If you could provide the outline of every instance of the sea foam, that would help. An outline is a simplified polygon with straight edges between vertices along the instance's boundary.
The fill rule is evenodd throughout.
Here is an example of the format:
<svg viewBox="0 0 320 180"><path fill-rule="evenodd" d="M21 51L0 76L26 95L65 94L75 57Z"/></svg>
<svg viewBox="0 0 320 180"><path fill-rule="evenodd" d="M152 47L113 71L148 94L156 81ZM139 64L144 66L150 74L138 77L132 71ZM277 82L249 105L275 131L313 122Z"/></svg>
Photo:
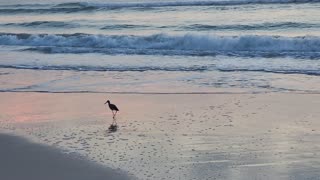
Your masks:
<svg viewBox="0 0 320 180"><path fill-rule="evenodd" d="M79 34L0 34L0 45L27 46L27 50L41 51L47 53L95 53L118 54L148 54L171 55L191 55L198 56L211 55L261 56L269 57L280 56L291 56L319 58L320 48L320 37L313 36L295 37L269 36L250 35L238 36L201 35L189 33L184 35L178 35L156 34L148 36L112 35L113 36L101 35Z"/></svg>

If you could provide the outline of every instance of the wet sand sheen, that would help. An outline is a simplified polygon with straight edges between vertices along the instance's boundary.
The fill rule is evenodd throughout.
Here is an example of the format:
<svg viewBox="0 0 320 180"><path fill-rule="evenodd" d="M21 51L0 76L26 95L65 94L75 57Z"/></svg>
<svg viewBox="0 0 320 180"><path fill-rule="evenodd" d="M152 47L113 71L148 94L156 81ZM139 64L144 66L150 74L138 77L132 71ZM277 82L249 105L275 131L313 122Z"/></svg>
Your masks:
<svg viewBox="0 0 320 180"><path fill-rule="evenodd" d="M67 152L77 152L90 159L99 163L116 168L120 168L141 179L305 179L309 178L314 179L319 177L319 157L320 113L318 109L320 102L320 96L316 94L296 94L274 93L264 94L211 94L197 95L169 94L163 95L103 94L77 93L63 94L37 93L1 93L0 116L0 128L26 134L40 142L63 149ZM117 121L120 126L118 132L110 133L106 130L112 121L112 114L103 104L108 98L120 108Z"/></svg>
<svg viewBox="0 0 320 180"><path fill-rule="evenodd" d="M0 166L1 170L0 179L15 180L27 179L38 180L69 180L73 179L82 180L103 180L107 179L118 180L124 180L129 179L129 177L118 171L95 164L84 160L75 155L69 155L61 153L59 150L42 145L34 144L19 137L5 134L0 134L0 159L1 157Z"/></svg>

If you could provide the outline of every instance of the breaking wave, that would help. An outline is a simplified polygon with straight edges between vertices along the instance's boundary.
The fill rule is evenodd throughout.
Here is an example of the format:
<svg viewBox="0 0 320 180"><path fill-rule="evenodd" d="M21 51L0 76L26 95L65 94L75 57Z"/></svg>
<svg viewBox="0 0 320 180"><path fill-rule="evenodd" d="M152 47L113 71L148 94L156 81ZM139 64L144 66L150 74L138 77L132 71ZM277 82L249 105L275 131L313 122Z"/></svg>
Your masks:
<svg viewBox="0 0 320 180"><path fill-rule="evenodd" d="M24 50L39 51L45 53L94 53L117 54L131 54L170 55L203 56L214 56L218 55L233 56L242 56L255 57L259 56L266 57L281 57L285 56L305 58L320 58L320 37L313 36L295 37L269 36L248 35L240 36L226 36L204 35L191 34L179 35L158 34L147 36L111 35L112 36L101 35L79 34L16 34L2 33L0 36L0 45L15 46L27 46Z"/></svg>

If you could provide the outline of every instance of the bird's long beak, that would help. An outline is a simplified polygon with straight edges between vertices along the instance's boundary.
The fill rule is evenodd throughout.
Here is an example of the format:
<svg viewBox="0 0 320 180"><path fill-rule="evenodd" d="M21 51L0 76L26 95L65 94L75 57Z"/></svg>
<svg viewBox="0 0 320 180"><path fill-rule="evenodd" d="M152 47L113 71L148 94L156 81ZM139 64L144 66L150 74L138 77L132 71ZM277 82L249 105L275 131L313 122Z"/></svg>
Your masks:
<svg viewBox="0 0 320 180"><path fill-rule="evenodd" d="M106 104L108 102L106 101L104 104Z"/></svg>

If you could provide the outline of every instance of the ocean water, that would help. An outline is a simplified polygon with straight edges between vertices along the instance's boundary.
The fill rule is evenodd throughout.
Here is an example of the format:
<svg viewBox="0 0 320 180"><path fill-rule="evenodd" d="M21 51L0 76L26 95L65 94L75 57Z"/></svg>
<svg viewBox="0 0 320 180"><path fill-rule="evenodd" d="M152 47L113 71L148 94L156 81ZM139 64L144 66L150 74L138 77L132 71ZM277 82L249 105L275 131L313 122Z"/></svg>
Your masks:
<svg viewBox="0 0 320 180"><path fill-rule="evenodd" d="M287 92L320 93L320 0L210 0L167 1L149 0L94 1L86 0L71 1L57 0L45 0L40 2L35 0L5 0L0 2L0 91L80 92L152 93L202 93L235 92L253 93L266 92Z"/></svg>

